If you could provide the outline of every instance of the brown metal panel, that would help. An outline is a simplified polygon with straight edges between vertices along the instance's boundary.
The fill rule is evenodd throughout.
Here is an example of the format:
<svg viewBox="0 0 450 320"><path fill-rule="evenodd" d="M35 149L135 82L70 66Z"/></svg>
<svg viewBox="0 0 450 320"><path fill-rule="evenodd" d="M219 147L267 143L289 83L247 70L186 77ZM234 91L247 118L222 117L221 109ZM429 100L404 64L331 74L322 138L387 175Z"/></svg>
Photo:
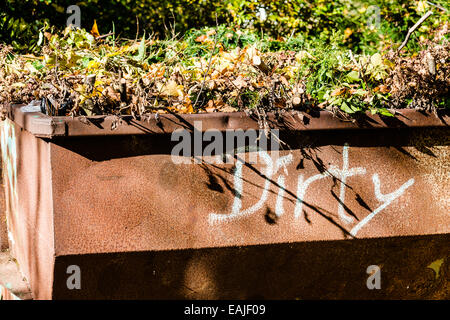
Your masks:
<svg viewBox="0 0 450 320"><path fill-rule="evenodd" d="M22 108L26 105L14 105L9 108L8 113L8 117L21 127L34 135L38 137L48 137L64 135L66 130L65 129L65 125L63 120L59 120L41 113L42 112L24 112Z"/></svg>
<svg viewBox="0 0 450 320"><path fill-rule="evenodd" d="M52 185L49 143L31 134L9 120L2 122L2 139L6 140L7 149L4 154L3 160L8 162L9 169L5 177L7 185L7 216L11 255L17 260L19 268L29 283L32 291L33 297L37 299L50 299L52 290L52 274L54 259L53 224Z"/></svg>
<svg viewBox="0 0 450 320"><path fill-rule="evenodd" d="M337 120L327 113L310 116L286 115L282 120L272 117L271 127L284 129L280 138L290 147L279 154L285 159L278 163L273 152L261 153L257 164L235 161L230 164L176 164L171 157L170 133L179 128L193 129L194 121L203 120L202 132L213 127L220 130L259 128L255 120L243 114L161 115L146 122L132 120L111 132L112 117L102 117L86 122L75 119L26 114L13 107L15 125L11 126L17 151L16 182L8 184L7 192L8 206L13 209L9 226L14 242L13 248L37 298L97 297L118 298L241 298L272 297L353 297L349 292L363 290L350 279L363 276L367 263L384 265L390 272L401 265L399 251L409 256L403 259L409 278L435 259L447 260L450 203L449 186L450 140L447 115L424 114L411 110L401 110L402 116L387 119L372 115L356 123ZM85 291L67 290L67 268L71 263L81 266ZM419 297L401 289L407 281L398 274L389 280L391 297ZM340 276L332 282L329 268L339 268ZM307 280L301 287L291 285L296 276ZM298 270L292 259L302 261L302 268ZM331 281L333 293L327 293L326 283ZM257 279L265 272L269 275L263 282ZM147 283L149 272L156 278ZM375 297L364 291L361 297ZM381 248L382 255L372 247ZM385 290L381 297L389 297Z"/></svg>
<svg viewBox="0 0 450 320"><path fill-rule="evenodd" d="M448 233L450 229L449 220L449 180L444 178L450 162L449 137L447 128L436 132L414 131L392 131L350 135L345 131L310 133L309 138L314 144L280 152L281 156L290 156L291 162L268 177L267 168L276 164L262 161L255 165L247 164L242 166L242 194L237 201L236 164L220 165L196 164L173 164L170 154L163 150L127 157L114 153L132 143L132 138L120 141L110 138L94 140L81 139L52 145L52 162L55 203L55 241L57 255L93 253L197 248L309 241ZM96 149L105 158L95 161L70 150L78 144ZM278 178L284 176L285 186L281 192ZM344 185L340 175L345 171L348 176ZM135 142L153 145L151 139ZM233 206L241 207L233 214ZM307 186L308 179L316 180Z"/></svg>
<svg viewBox="0 0 450 320"><path fill-rule="evenodd" d="M56 258L55 269L54 299L302 299L449 299L450 257L448 253L449 234L443 235L305 242L235 247L139 252L60 256ZM68 290L66 286L66 268L70 265L79 265L81 272L81 290ZM368 275L365 270L371 265L378 265L381 269L381 290L369 290L366 285ZM443 261L438 274L429 267L432 262Z"/></svg>
<svg viewBox="0 0 450 320"><path fill-rule="evenodd" d="M0 251L2 251L8 248L7 226L6 225L6 211L5 194L3 182L3 177L2 163L0 163L0 169L2 171L0 174L1 179L0 192ZM1 156L0 158L0 162L1 162Z"/></svg>
<svg viewBox="0 0 450 320"><path fill-rule="evenodd" d="M62 136L125 135L162 134L169 134L178 129L193 129L196 121L202 122L202 132L211 129L221 130L232 129L260 129L256 116L248 116L245 112L223 113L186 114L153 114L142 120L134 120L131 116L123 117L118 126L114 125L120 119L114 116L72 117L50 117L39 113L22 111L22 104L10 107L10 117L23 128L37 136L47 138ZM432 113L419 112L409 109L395 111L396 117L383 117L369 113L362 115L357 119L350 121L338 120L332 113L325 111L308 113L304 112L293 112L287 111L278 115L268 113L268 123L270 127L294 131L317 130L355 129L368 128L393 128L416 127L449 126L450 122L450 116L448 112ZM112 130L112 126L117 128Z"/></svg>

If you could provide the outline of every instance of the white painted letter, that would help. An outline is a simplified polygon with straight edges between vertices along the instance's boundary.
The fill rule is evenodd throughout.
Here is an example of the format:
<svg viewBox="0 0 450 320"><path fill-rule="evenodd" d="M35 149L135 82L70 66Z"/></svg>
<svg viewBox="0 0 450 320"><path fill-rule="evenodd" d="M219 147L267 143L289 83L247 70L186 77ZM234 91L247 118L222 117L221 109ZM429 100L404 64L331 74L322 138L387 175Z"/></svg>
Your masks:
<svg viewBox="0 0 450 320"><path fill-rule="evenodd" d="M303 175L299 175L297 188L297 198L296 205L294 211L294 218L297 219L299 218L302 212L303 204L306 191L309 185L313 182L317 180L319 180L329 176L328 174L324 173L320 174L319 174L312 176L305 181L304 182L304 177Z"/></svg>
<svg viewBox="0 0 450 320"><path fill-rule="evenodd" d="M359 230L373 218L377 214L386 207L403 194L405 190L415 183L413 177L405 183L399 188L395 191L389 194L383 195L380 190L380 181L378 175L374 173L373 180L376 198L381 202L384 203L367 216L354 227L352 229L350 232L351 235L355 236Z"/></svg>
<svg viewBox="0 0 450 320"><path fill-rule="evenodd" d="M209 216L209 223L212 225L219 222L230 221L237 218L247 216L252 214L261 208L267 199L268 195L268 191L270 183L273 173L273 162L271 158L267 152L262 151L258 152L261 159L263 159L266 164L266 169L264 174L266 179L261 197L258 202L251 207L241 211L242 203L243 182L242 177L242 173L243 161L239 158L237 159L235 172L234 177L234 181L235 197L234 202L232 208L231 214L221 214L211 213Z"/></svg>
<svg viewBox="0 0 450 320"><path fill-rule="evenodd" d="M342 170L335 168L337 167L330 168L330 173L335 176L339 179L341 183L340 188L340 193L338 207L338 215L342 222L347 223L347 224L353 222L354 218L344 213L344 209L346 182L347 178L356 175L362 175L366 173L366 169L361 167L353 168L349 169L349 161L348 150L349 146L346 142L343 149L343 166Z"/></svg>

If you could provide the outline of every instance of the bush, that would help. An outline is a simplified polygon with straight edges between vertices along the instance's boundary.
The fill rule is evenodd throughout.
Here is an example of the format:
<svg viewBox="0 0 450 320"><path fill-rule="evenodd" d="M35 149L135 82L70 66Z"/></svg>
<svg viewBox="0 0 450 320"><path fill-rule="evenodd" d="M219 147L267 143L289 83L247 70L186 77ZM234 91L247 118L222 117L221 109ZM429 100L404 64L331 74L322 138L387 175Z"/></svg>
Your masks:
<svg viewBox="0 0 450 320"><path fill-rule="evenodd" d="M377 0L362 1L358 0L337 0L333 1L319 0L227 0L223 1L211 0L174 0L170 1L140 0L134 1L128 0L110 1L88 0L78 3L81 11L81 22L83 27L90 30L96 18L101 33L107 33L113 30L113 24L117 35L127 38L135 38L138 27L136 21L139 21L139 33L143 31L163 38L170 34L183 34L190 29L225 24L242 28L253 29L263 34L267 34L277 39L288 38L295 34L300 34L305 38L316 38L328 42L334 32L345 36L343 45L357 52L372 52L379 49L372 47L386 39L400 43L408 30L430 6L425 1ZM34 48L39 36L39 31L48 24L61 29L65 27L68 16L65 9L74 3L70 0L7 0L5 11L0 14L0 42L12 44L16 49ZM448 14L439 11L427 20L414 36L426 35L429 30L448 19ZM376 5L380 10L380 24L375 28L370 28L367 24L374 16L376 10ZM447 1L437 0L435 3L448 7ZM415 45L411 40L410 45Z"/></svg>
<svg viewBox="0 0 450 320"><path fill-rule="evenodd" d="M191 0L157 1L150 0L132 1L128 0L112 1L87 0L77 4L81 11L81 27L90 30L96 19L101 33L106 33L112 31L114 25L117 34L125 38L134 38L137 32L137 20L141 32L145 30L158 36L164 36L168 32L184 32L190 28L201 27L216 24L216 12L220 23L231 21L224 18L225 7L216 5L216 1L206 0L195 1ZM4 12L0 14L0 42L12 44L15 49L33 48L38 41L39 31L47 24L63 30L70 15L65 11L74 2L69 0L24 0L20 1L8 0Z"/></svg>

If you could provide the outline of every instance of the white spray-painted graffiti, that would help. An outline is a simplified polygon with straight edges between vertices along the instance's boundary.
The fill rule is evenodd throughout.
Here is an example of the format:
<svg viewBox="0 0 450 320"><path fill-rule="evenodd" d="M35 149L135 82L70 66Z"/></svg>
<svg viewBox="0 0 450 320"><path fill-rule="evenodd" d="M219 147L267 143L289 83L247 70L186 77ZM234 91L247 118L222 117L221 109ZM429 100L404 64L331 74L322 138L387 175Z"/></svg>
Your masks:
<svg viewBox="0 0 450 320"><path fill-rule="evenodd" d="M268 199L269 189L273 177L282 167L283 171L278 177L277 184L279 188L276 201L275 213L278 218L284 214L283 202L285 190L285 178L288 174L286 166L292 162L294 157L291 154L278 158L275 163L266 151L259 151L259 155L266 166L263 173L265 180L262 193L257 203L246 209L242 209L243 179L242 171L244 163L238 158L236 165L234 176L234 182L235 196L231 211L229 214L210 213L209 218L210 225L215 225L251 215L260 210ZM346 183L348 178L353 176L366 174L366 168L360 167L350 168L349 163L349 145L345 144L342 151L343 163L342 169L332 165L329 169L322 173L305 178L303 174L298 175L297 194L297 199L294 211L294 217L296 220L300 217L303 210L303 205L307 190L310 185L316 181L326 178L332 177L340 181L340 191L338 205L338 216L343 224L348 225L354 222L354 218L346 214L344 206L345 199ZM381 211L402 195L408 188L414 184L414 178L410 179L393 192L388 194L381 194L381 183L378 174L374 173L372 177L376 199L382 203L382 204L351 228L350 234L354 236Z"/></svg>
<svg viewBox="0 0 450 320"><path fill-rule="evenodd" d="M7 207L6 209L8 213L16 213L16 207L18 202L17 187L17 153L15 129L10 120L6 120L1 123L0 138L2 158L5 181L8 185L5 189L6 203ZM9 240L14 244L14 240L10 231L8 231ZM9 225L7 230L10 230Z"/></svg>

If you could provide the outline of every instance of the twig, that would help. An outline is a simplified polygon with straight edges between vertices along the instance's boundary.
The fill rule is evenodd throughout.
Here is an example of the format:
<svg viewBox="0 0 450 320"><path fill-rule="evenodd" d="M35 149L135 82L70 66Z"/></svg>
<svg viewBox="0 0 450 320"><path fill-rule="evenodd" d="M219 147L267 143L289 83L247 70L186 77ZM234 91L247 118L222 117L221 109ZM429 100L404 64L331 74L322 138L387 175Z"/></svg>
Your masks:
<svg viewBox="0 0 450 320"><path fill-rule="evenodd" d="M430 16L431 16L433 12L432 11L428 11L425 15L420 18L414 26L409 29L407 35L405 39L398 49L397 48L397 53L406 45L409 40L410 37L415 30Z"/></svg>
<svg viewBox="0 0 450 320"><path fill-rule="evenodd" d="M437 8L439 8L439 9L444 11L447 12L448 10L438 4L435 4L429 1L427 1L427 5L428 4Z"/></svg>
<svg viewBox="0 0 450 320"><path fill-rule="evenodd" d="M292 103L293 107L297 107L300 106L301 102L301 98L298 96L294 96L292 99Z"/></svg>
<svg viewBox="0 0 450 320"><path fill-rule="evenodd" d="M95 38L96 40L108 37L109 36L114 35L114 33L112 32L105 34L97 37Z"/></svg>
<svg viewBox="0 0 450 320"><path fill-rule="evenodd" d="M122 102L127 102L127 91L126 80L123 78L121 78L120 81L120 97Z"/></svg>
<svg viewBox="0 0 450 320"><path fill-rule="evenodd" d="M218 40L219 36L218 35L218 31L217 14L216 16L216 20L217 30L215 35L215 39L213 49L210 56L208 64L208 67L203 79L199 93L196 98L193 108L195 108L196 105L201 94L203 90L205 81L208 74L211 66L212 58L214 54Z"/></svg>
<svg viewBox="0 0 450 320"><path fill-rule="evenodd" d="M57 80L59 85L62 86L61 82L58 75L58 66L55 66L54 70L55 72L55 76ZM57 62L57 57L56 59L56 64Z"/></svg>
<svg viewBox="0 0 450 320"><path fill-rule="evenodd" d="M121 101L126 103L128 99L127 100L127 95L126 80L122 77L123 75L122 70L119 70L119 87L120 99Z"/></svg>
<svg viewBox="0 0 450 320"><path fill-rule="evenodd" d="M354 57L354 56L351 50L349 50L349 56L353 63L358 67L359 67L359 65L355 58Z"/></svg>
<svg viewBox="0 0 450 320"><path fill-rule="evenodd" d="M139 22L138 15L136 15L136 23L137 25L136 38L135 40L136 42L139 36Z"/></svg>
<svg viewBox="0 0 450 320"><path fill-rule="evenodd" d="M172 28L172 40L176 38L176 18L173 12L173 10L171 10L171 13L174 20Z"/></svg>
<svg viewBox="0 0 450 320"><path fill-rule="evenodd" d="M293 29L289 37L286 42L287 43L290 41L294 34L296 30L296 28L293 28Z"/></svg>
<svg viewBox="0 0 450 320"><path fill-rule="evenodd" d="M261 57L255 55L252 60L252 64L258 68L263 74L268 75L269 75L270 71L271 71L269 68L261 58Z"/></svg>

